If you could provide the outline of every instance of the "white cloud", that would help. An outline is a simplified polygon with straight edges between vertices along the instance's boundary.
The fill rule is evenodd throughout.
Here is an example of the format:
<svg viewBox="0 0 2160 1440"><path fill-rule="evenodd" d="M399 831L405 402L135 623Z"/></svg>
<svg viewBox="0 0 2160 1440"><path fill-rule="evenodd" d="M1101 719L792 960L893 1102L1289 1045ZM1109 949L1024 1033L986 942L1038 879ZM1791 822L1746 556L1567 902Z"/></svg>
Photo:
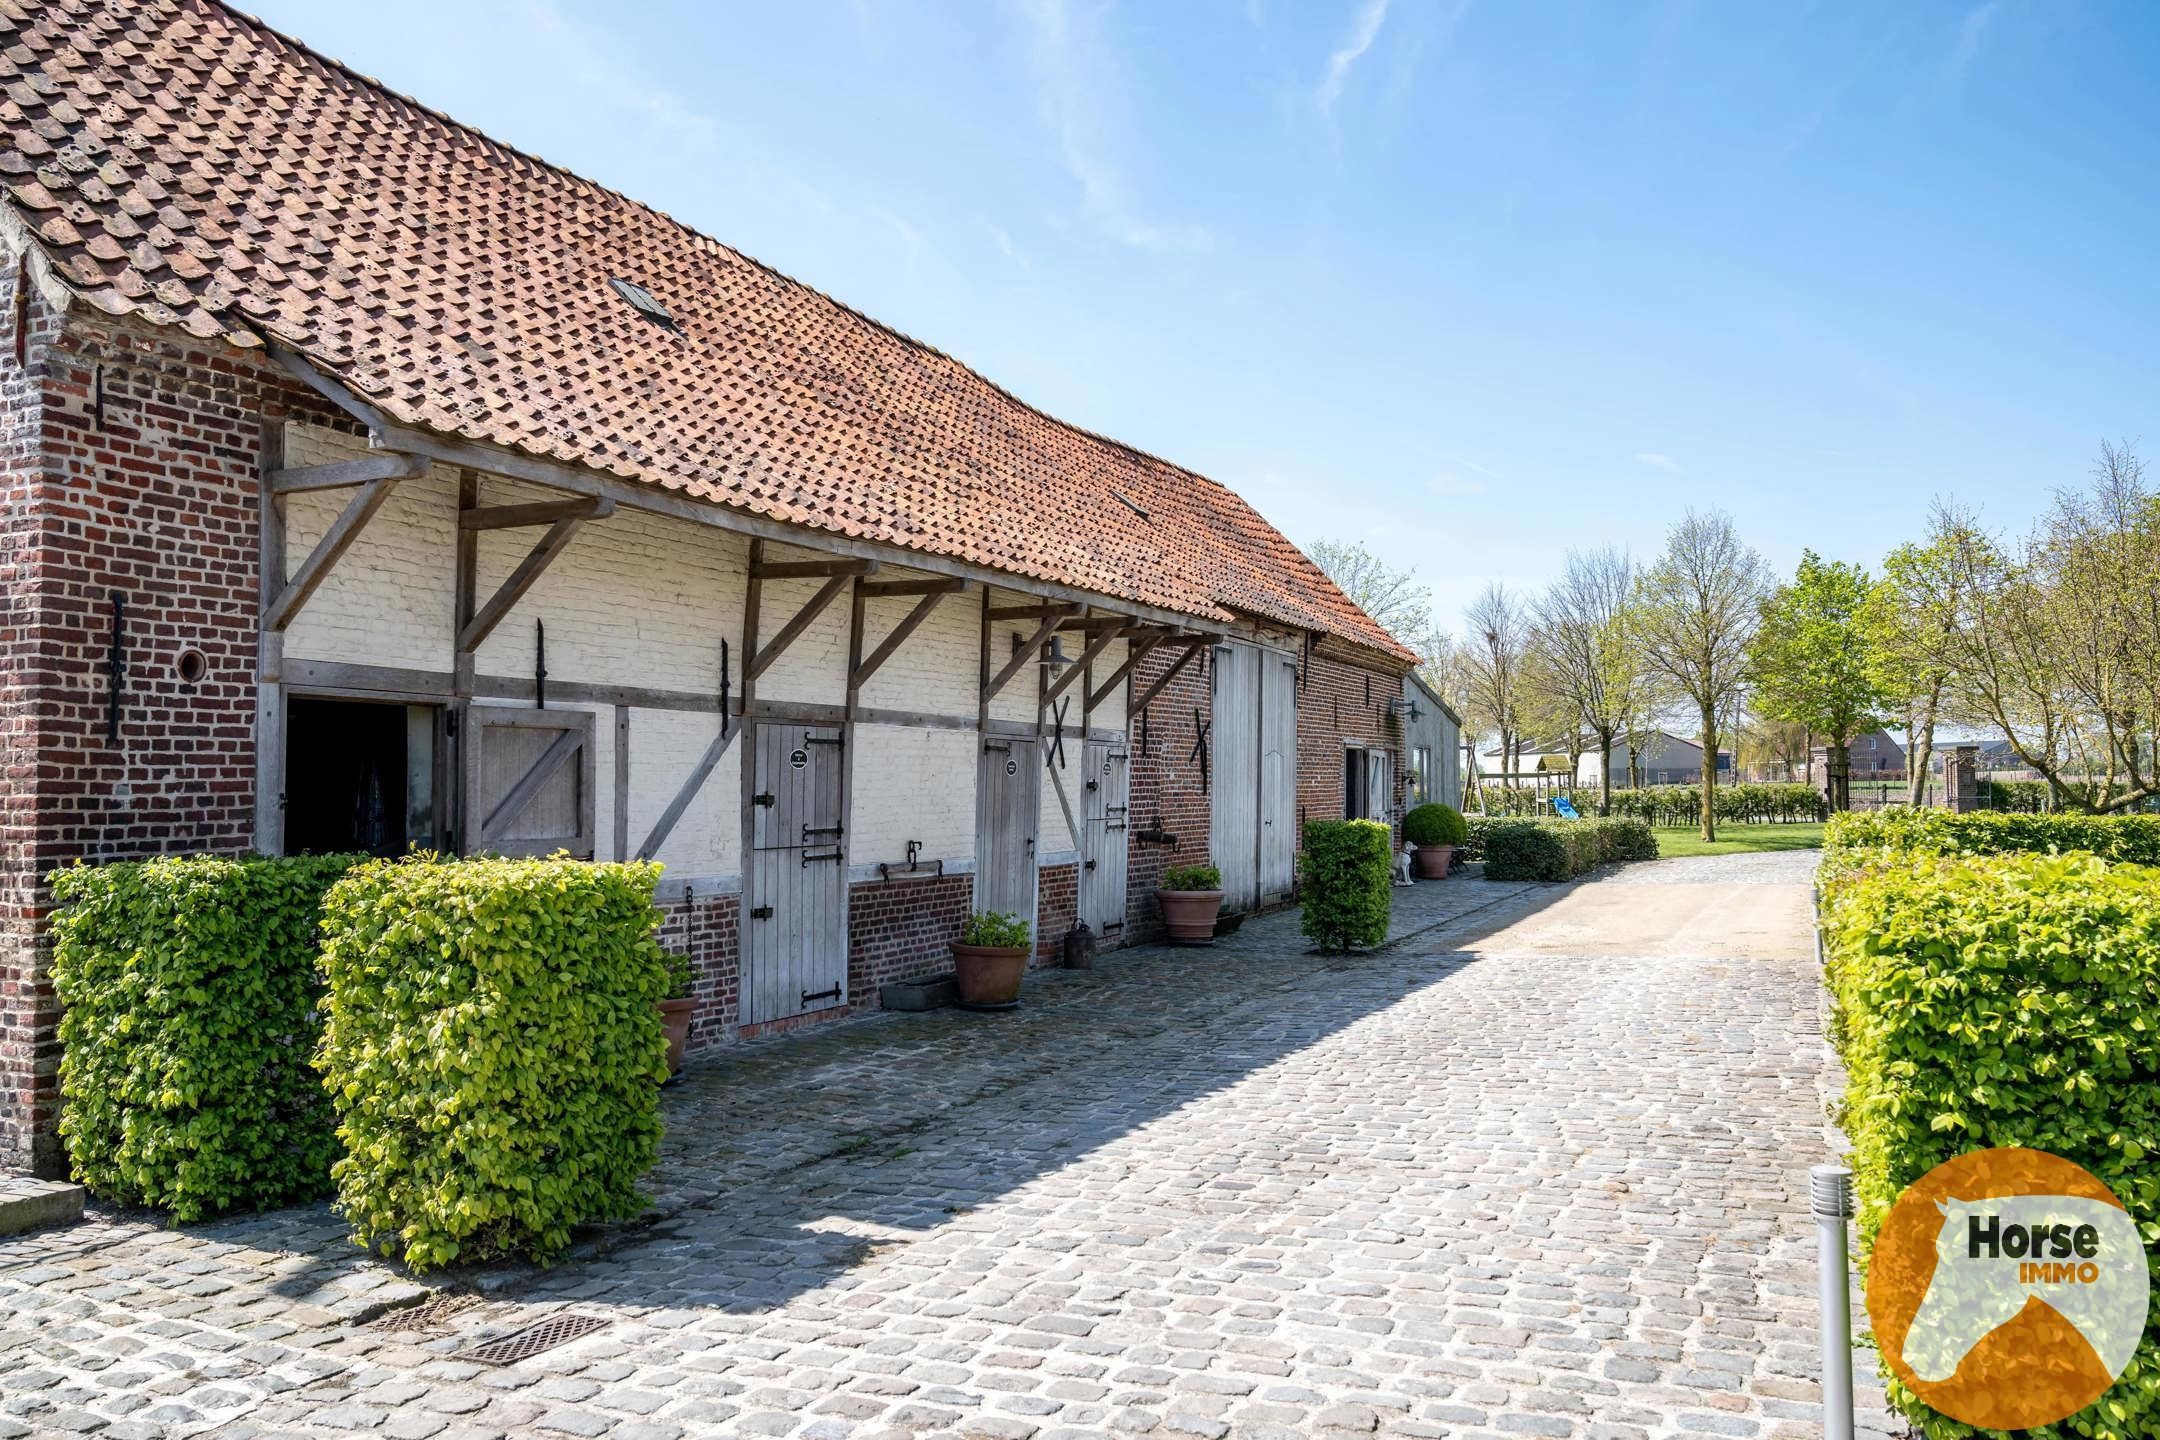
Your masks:
<svg viewBox="0 0 2160 1440"><path fill-rule="evenodd" d="M1372 47L1389 10L1390 0L1362 0L1343 42L1331 53L1322 79L1315 94L1316 109L1324 117L1329 115L1342 93L1352 68Z"/></svg>
<svg viewBox="0 0 2160 1440"><path fill-rule="evenodd" d="M1640 464L1678 475L1685 473L1681 465L1672 456L1655 452L1640 452L1633 457Z"/></svg>
<svg viewBox="0 0 2160 1440"><path fill-rule="evenodd" d="M1947 67L1948 78L1955 81L1961 78L1980 53L2000 7L2000 0L1987 0L1966 13L1959 21Z"/></svg>
<svg viewBox="0 0 2160 1440"><path fill-rule="evenodd" d="M1083 214L1100 233L1136 249L1202 251L1212 248L1213 237L1204 225L1153 220L1140 214L1113 154L1114 117L1105 101L1113 102L1121 86L1115 60L1086 18L1077 20L1066 0L1022 0L1031 30L1031 59L1042 120L1056 138L1063 166L1081 188Z"/></svg>

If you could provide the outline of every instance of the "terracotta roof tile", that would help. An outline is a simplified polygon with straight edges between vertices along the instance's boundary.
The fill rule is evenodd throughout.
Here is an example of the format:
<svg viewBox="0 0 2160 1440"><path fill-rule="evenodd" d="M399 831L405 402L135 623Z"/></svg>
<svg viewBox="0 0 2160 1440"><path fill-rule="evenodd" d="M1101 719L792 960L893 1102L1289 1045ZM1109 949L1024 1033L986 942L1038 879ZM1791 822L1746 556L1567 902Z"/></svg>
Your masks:
<svg viewBox="0 0 2160 1440"><path fill-rule="evenodd" d="M1410 656L1235 494L1205 477L1043 415L957 362L632 200L488 139L209 0L0 0L0 171L8 198L69 283L96 307L252 347L270 332L399 421L589 467L799 525L885 542L1206 619L1237 612L1333 634L1405 661ZM639 314L608 286L618 276L646 287L675 317L671 327Z"/></svg>

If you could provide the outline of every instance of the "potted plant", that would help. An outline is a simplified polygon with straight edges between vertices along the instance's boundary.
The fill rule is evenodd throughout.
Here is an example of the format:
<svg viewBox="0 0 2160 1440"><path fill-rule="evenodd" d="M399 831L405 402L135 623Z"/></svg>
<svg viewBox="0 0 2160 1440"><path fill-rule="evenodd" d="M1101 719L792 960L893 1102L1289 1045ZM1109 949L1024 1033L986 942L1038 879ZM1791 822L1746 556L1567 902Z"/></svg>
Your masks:
<svg viewBox="0 0 2160 1440"><path fill-rule="evenodd" d="M1427 803L1411 809L1403 819L1403 837L1415 847L1414 866L1419 879L1442 879L1448 874L1456 847L1468 841L1468 827L1464 817L1452 807L1439 803Z"/></svg>
<svg viewBox="0 0 2160 1440"><path fill-rule="evenodd" d="M995 912L975 912L968 921L959 940L952 943L958 1004L973 1009L1002 1009L1017 1005L1022 981L1032 947L1029 922L1017 916Z"/></svg>
<svg viewBox="0 0 2160 1440"><path fill-rule="evenodd" d="M1210 863L1172 867L1165 872L1156 893L1171 941L1184 944L1212 944L1223 894L1219 869Z"/></svg>
<svg viewBox="0 0 2160 1440"><path fill-rule="evenodd" d="M695 977L694 970L688 957L670 952L666 956L668 975L668 989L657 1005L667 1043L667 1071L671 1079L680 1069L696 1003L691 993Z"/></svg>

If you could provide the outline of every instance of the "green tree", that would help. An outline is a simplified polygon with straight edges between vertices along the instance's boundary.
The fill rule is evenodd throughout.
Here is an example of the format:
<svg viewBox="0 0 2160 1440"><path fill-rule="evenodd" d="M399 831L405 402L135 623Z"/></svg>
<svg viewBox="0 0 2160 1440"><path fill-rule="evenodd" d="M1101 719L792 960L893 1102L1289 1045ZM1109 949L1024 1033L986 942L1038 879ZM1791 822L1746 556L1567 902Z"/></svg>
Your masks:
<svg viewBox="0 0 2160 1440"><path fill-rule="evenodd" d="M1804 551L1794 578L1767 597L1749 655L1755 708L1764 718L1802 726L1825 738L1828 800L1833 810L1849 809L1849 745L1856 735L1880 724L1889 704L1871 657L1871 630L1862 617L1874 585L1866 570L1854 565L1824 561L1812 551Z"/></svg>
<svg viewBox="0 0 2160 1440"><path fill-rule="evenodd" d="M1696 709L1704 758L1699 810L1703 840L1715 841L1715 788L1722 717L1736 706L1746 684L1748 652L1759 620L1762 599L1770 585L1761 555L1740 539L1729 516L1719 512L1690 512L1669 532L1664 552L1639 581L1632 616L1648 667Z"/></svg>
<svg viewBox="0 0 2160 1440"><path fill-rule="evenodd" d="M1925 803L1936 728L1942 718L1952 671L1951 649L1957 622L1956 564L1949 536L1973 528L1969 517L1938 504L1929 542L1899 546L1886 557L1882 575L1871 588L1860 617L1866 640L1866 662L1885 701L1899 708L1908 740L1908 803L1916 807Z"/></svg>

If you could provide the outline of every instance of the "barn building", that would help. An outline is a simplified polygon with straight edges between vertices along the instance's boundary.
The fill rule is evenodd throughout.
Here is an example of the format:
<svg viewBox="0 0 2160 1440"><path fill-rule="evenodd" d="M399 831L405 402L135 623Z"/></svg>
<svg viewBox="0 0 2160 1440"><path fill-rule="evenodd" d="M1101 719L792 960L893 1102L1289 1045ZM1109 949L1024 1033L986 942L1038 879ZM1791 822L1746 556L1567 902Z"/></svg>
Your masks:
<svg viewBox="0 0 2160 1440"><path fill-rule="evenodd" d="M1045 960L1078 921L1113 946L1149 935L1162 868L1213 857L1235 910L1287 899L1301 818L1400 812L1404 651L1236 494L1205 477L1040 413L957 362L628 198L507 147L207 0L32 1L0 11L0 244L9 296L0 353L0 1164L53 1169L57 1054L45 935L56 866L169 852L438 849L661 860L665 939L696 962L695 1048L875 1005L881 982L935 968L971 908L1030 916Z"/></svg>

